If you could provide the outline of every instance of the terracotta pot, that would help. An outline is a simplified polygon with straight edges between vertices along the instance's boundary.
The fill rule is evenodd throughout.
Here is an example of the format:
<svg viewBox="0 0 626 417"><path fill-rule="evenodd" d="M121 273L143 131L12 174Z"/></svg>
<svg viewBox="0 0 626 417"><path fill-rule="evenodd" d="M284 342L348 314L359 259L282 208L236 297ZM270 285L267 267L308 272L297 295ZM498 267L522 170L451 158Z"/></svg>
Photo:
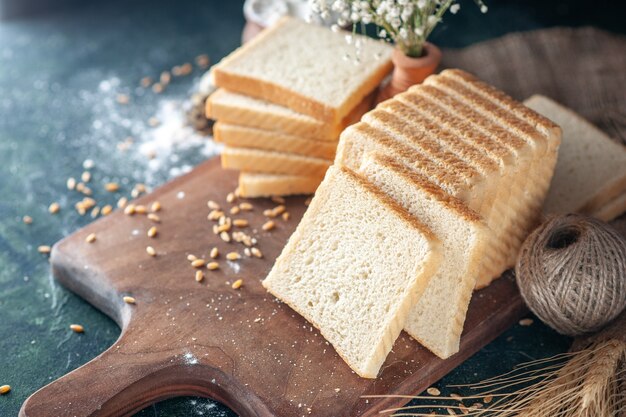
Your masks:
<svg viewBox="0 0 626 417"><path fill-rule="evenodd" d="M393 52L392 56L392 60L394 67L391 78L388 84L382 86L376 101L378 103L392 97L397 94L407 90L411 86L423 82L427 77L435 72L441 60L441 50L433 44L425 42L424 47L425 55L421 57L417 58L408 57L400 50L396 48Z"/></svg>

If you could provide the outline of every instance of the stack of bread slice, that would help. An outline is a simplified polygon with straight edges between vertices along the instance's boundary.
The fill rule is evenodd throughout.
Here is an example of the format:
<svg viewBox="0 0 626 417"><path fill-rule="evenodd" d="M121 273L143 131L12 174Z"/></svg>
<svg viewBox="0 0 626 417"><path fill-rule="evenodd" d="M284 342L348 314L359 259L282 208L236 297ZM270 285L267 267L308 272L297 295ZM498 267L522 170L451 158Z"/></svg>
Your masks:
<svg viewBox="0 0 626 417"><path fill-rule="evenodd" d="M522 241L539 219L542 207L555 167L561 132L558 126L494 88L459 70L447 70L379 105L342 133L334 165L320 186L304 219L290 239L264 283L267 289L315 325L356 373L364 377L375 378L401 328L439 357L446 358L457 352L468 306L474 287L486 285L512 265ZM408 221L420 230L422 237L407 238Z"/></svg>
<svg viewBox="0 0 626 417"><path fill-rule="evenodd" d="M240 170L239 194L246 197L313 193L333 160L339 136L345 127L357 121L371 106L373 92L391 69L391 46L360 35L350 35L352 43L346 42L345 35L292 18L285 18L225 58L212 69L213 82L219 88L206 102L206 116L217 121L214 127L214 138L225 145L222 155L222 167Z"/></svg>
<svg viewBox="0 0 626 417"><path fill-rule="evenodd" d="M613 140L600 130L571 110L545 97L536 95L524 102L527 106L560 125L563 130L563 139L555 172L544 207L545 215L581 212L593 216L605 221L610 221L626 211L626 147Z"/></svg>

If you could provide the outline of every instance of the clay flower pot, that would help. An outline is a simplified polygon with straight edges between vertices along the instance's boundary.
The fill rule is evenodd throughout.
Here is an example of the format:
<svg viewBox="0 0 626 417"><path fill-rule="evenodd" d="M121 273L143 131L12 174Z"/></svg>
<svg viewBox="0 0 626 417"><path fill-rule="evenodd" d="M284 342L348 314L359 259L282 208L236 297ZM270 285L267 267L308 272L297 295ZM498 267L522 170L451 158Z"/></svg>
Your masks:
<svg viewBox="0 0 626 417"><path fill-rule="evenodd" d="M430 75L434 73L441 60L441 50L436 46L428 42L424 42L424 56L417 58L410 57L404 54L401 50L396 48L393 52L392 57L392 61L394 65L394 69L389 84L383 85L375 103L379 103L392 97L397 94L407 90L410 86L421 83Z"/></svg>

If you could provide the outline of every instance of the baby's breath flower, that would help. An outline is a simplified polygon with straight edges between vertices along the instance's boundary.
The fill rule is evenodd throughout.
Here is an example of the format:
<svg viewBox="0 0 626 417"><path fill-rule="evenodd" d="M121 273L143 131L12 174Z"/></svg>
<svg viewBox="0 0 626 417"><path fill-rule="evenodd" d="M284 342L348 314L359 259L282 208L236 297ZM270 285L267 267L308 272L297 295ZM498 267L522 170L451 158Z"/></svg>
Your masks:
<svg viewBox="0 0 626 417"><path fill-rule="evenodd" d="M460 8L460 4L456 3L450 6L450 11L452 14L456 14L459 10Z"/></svg>

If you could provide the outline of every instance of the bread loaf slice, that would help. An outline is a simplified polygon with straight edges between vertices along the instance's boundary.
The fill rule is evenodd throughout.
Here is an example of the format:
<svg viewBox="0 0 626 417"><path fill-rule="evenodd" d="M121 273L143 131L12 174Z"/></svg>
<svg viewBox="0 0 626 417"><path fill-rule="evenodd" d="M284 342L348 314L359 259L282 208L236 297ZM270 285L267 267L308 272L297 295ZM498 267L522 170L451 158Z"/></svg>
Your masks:
<svg viewBox="0 0 626 417"><path fill-rule="evenodd" d="M560 125L563 130L563 139L559 152L559 156L551 186L544 207L544 214L558 214L572 212L592 213L604 208L605 204L626 191L626 147L612 140L600 130L572 111L543 96L536 95L525 101L526 105Z"/></svg>
<svg viewBox="0 0 626 417"><path fill-rule="evenodd" d="M322 180L323 176L317 177L280 174L267 174L259 173L241 172L239 176L239 193L240 197L249 198L296 195L301 194L313 194Z"/></svg>
<svg viewBox="0 0 626 417"><path fill-rule="evenodd" d="M346 116L369 94L376 88L392 68L391 60L392 46L360 35L352 35L359 44L359 53L357 57L355 45L346 42L344 33L336 33L328 28L312 25L293 18L284 18L232 53L212 68L212 74L216 86L272 102L329 123L338 123Z"/></svg>
<svg viewBox="0 0 626 417"><path fill-rule="evenodd" d="M323 122L307 115L296 112L286 107L244 95L235 93L223 89L219 89L206 100L206 116L211 119L230 124L279 132L310 139L322 141L336 142L341 132L346 127L360 120L361 116L371 108L374 94L370 94L345 117L341 122L336 124Z"/></svg>
<svg viewBox="0 0 626 417"><path fill-rule="evenodd" d="M608 222L620 216L626 212L626 192L607 203L602 207L594 212L592 215L597 218L603 221Z"/></svg>
<svg viewBox="0 0 626 417"><path fill-rule="evenodd" d="M235 169L242 171L251 172L281 174L287 174L305 176L315 176L322 177L332 162L325 159L316 158L293 154L272 151L244 148L237 148L225 147L222 152L221 158L222 168Z"/></svg>
<svg viewBox="0 0 626 417"><path fill-rule="evenodd" d="M295 136L277 132L217 122L213 128L214 140L230 147L238 147L267 150L301 155L331 160L334 158L336 150L336 143L309 139L305 139Z"/></svg>
<svg viewBox="0 0 626 417"><path fill-rule="evenodd" d="M487 243L488 228L477 213L468 209L465 203L449 195L426 178L388 156L373 154L366 158L361 168L362 175L396 201L413 216L421 221L436 235L441 238L442 260L439 269L429 282L423 295L413 307L403 329L439 357L445 359L458 351L466 313Z"/></svg>
<svg viewBox="0 0 626 417"><path fill-rule="evenodd" d="M434 234L378 189L346 168L333 166L329 170L303 218L263 283L268 291L287 304L314 325L354 371L363 378L375 378L403 327L411 308L419 299L440 261L440 245Z"/></svg>

